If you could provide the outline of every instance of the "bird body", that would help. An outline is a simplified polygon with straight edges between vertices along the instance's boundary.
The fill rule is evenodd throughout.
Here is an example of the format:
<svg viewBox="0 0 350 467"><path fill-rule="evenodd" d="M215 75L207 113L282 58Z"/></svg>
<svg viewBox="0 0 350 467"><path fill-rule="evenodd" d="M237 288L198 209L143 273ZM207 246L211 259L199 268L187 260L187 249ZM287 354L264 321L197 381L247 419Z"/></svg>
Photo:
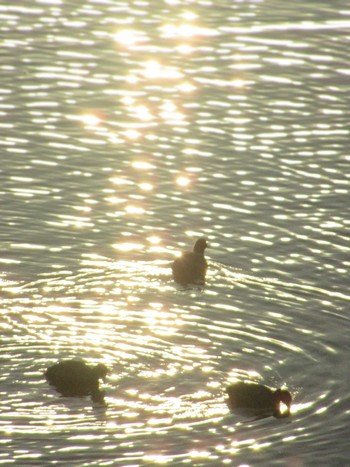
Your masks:
<svg viewBox="0 0 350 467"><path fill-rule="evenodd" d="M196 241L193 251L183 252L182 256L174 260L172 264L172 269L174 280L180 284L186 285L187 284L203 284L205 281L205 277L207 269L207 262L204 256L204 251L207 247L207 243L205 239L200 239Z"/></svg>
<svg viewBox="0 0 350 467"><path fill-rule="evenodd" d="M270 416L272 415L278 418L284 417L290 415L290 407L292 399L291 395L287 390L277 389L275 391L265 386L259 384L253 383L238 382L229 386L226 391L228 395L228 405L231 410L240 409L246 410L249 414L253 414L262 417ZM281 412L281 403L283 403L287 408L286 412Z"/></svg>
<svg viewBox="0 0 350 467"><path fill-rule="evenodd" d="M94 367L88 366L84 361L78 360L65 360L53 365L46 370L44 374L49 384L55 387L56 390L64 396L69 397L79 397L91 395L93 401L103 401L104 394L99 388L99 379L105 377L108 371L104 364L99 364Z"/></svg>

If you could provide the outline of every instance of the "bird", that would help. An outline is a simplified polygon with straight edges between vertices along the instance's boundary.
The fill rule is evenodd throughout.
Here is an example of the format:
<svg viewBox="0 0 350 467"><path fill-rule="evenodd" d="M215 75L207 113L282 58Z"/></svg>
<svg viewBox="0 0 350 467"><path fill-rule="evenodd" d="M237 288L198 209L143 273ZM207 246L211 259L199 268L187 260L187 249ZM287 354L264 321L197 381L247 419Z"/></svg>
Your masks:
<svg viewBox="0 0 350 467"><path fill-rule="evenodd" d="M250 415L254 415L260 418L271 416L278 418L287 417L290 415L290 408L292 400L291 394L286 389L279 389L273 390L263 385L255 383L238 382L229 386L226 390L228 397L227 403L231 411L237 409L241 409ZM281 403L286 406L286 410L281 410Z"/></svg>
<svg viewBox="0 0 350 467"><path fill-rule="evenodd" d="M50 385L54 386L59 393L66 397L76 397L91 396L93 402L104 402L104 392L99 389L99 379L106 377L108 370L106 366L100 363L93 367L89 366L83 360L64 360L49 367L43 374Z"/></svg>
<svg viewBox="0 0 350 467"><path fill-rule="evenodd" d="M192 284L204 284L207 267L207 262L204 256L204 251L207 247L207 243L206 239L202 238L197 240L192 251L183 252L181 256L173 261L172 266L173 277L176 282L183 285Z"/></svg>

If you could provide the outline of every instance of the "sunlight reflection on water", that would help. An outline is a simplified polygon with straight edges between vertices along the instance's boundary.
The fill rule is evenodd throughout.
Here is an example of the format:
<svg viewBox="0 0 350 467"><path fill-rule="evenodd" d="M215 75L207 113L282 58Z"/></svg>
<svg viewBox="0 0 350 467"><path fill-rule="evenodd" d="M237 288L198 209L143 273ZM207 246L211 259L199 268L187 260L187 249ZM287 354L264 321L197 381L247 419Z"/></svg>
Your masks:
<svg viewBox="0 0 350 467"><path fill-rule="evenodd" d="M4 5L0 7L3 52L0 100L2 163L0 171L2 204L1 259L2 317L1 427L7 451L0 460L21 465L63 462L68 465L115 463L126 465L149 463L210 465L251 463L256 465L299 464L347 462L348 389L344 375L348 373L347 336L349 296L346 279L349 267L348 82L348 11L329 4L316 9L312 2L246 2L192 3L180 0L154 6L140 2L132 7L121 2L67 3L40 0L34 5ZM44 381L43 369L60 359L80 357L92 363L104 362L111 370L105 385L107 407L92 406L90 400L62 398ZM225 386L236 380L254 381L273 387L287 386L294 398L291 420L246 420L229 413L225 400ZM209 268L205 287L180 287L172 281L170 264L179 251L189 247L198 236L207 236Z"/></svg>

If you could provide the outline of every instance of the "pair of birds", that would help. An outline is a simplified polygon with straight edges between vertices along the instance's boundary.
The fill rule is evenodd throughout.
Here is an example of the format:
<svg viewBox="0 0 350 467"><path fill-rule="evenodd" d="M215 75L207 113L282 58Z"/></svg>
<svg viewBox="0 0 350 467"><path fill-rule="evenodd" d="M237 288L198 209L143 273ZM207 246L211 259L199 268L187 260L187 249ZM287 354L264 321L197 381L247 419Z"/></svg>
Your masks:
<svg viewBox="0 0 350 467"><path fill-rule="evenodd" d="M282 417L290 415L290 408L292 400L291 394L288 391L280 389L273 391L265 386L257 384L240 382L232 385L227 388L228 400L230 410L241 409L258 417L264 417L270 415L277 417ZM207 262L204 256L204 252L208 245L205 239L198 239L195 244L192 252L186 252L172 263L172 269L174 280L182 285L193 284L204 284L207 267ZM284 411L281 405L286 406Z"/></svg>
<svg viewBox="0 0 350 467"><path fill-rule="evenodd" d="M67 397L76 397L91 396L93 402L104 403L104 392L99 389L99 379L105 378L108 372L107 367L103 364L99 364L93 367L91 367L81 360L66 360L55 364L47 369L44 374L49 384L55 387L58 392ZM231 411L238 409L243 410L249 416L253 415L259 418L263 418L269 416L274 416L278 418L289 416L292 397L288 391L280 389L274 391L265 386L253 383L238 382L229 386L226 391L228 395L228 399L227 403ZM286 410L282 410L281 404L285 404Z"/></svg>
<svg viewBox="0 0 350 467"><path fill-rule="evenodd" d="M77 360L67 360L53 365L46 370L45 376L50 385L54 386L58 392L65 396L72 397L91 396L93 402L104 402L104 392L99 389L99 380L106 377L108 370L105 365L99 364L94 367L89 367L85 362ZM255 415L260 418L272 415L279 418L290 415L290 408L292 400L291 394L287 390L278 389L274 391L265 386L253 383L238 382L229 386L226 391L228 395L228 405L231 410L242 409L251 415ZM208 244L205 239L198 239L195 244L192 252L185 252L171 264L174 280L183 285L204 283L207 269L207 262L203 254ZM287 409L282 410L281 404Z"/></svg>
<svg viewBox="0 0 350 467"><path fill-rule="evenodd" d="M64 396L90 396L94 402L103 402L104 398L104 393L99 388L99 379L106 377L108 371L105 365L99 364L92 368L87 365L82 361L74 360L67 360L56 364L48 368L44 374L48 382L53 386ZM184 253L181 258L176 259L172 265L174 279L181 284L198 283L204 283L207 267L207 263L204 257L204 251L207 246L206 239L198 239L192 252Z"/></svg>

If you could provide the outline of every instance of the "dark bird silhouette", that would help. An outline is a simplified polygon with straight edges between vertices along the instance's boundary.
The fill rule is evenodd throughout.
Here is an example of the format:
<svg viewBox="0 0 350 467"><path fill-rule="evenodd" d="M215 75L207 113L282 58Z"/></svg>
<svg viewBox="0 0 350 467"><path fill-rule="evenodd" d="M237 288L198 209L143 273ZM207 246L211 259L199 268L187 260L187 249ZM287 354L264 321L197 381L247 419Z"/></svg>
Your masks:
<svg viewBox="0 0 350 467"><path fill-rule="evenodd" d="M253 383L238 382L229 386L226 391L228 395L228 399L227 403L231 411L237 409L241 409L250 415L254 415L259 418L273 416L277 418L288 417L290 414L290 408L292 400L291 394L286 390L279 389L273 390L265 386L259 384ZM286 411L281 411L281 402L287 407Z"/></svg>
<svg viewBox="0 0 350 467"><path fill-rule="evenodd" d="M204 256L204 251L207 246L207 241L204 239L200 239L196 241L193 251L183 252L182 256L174 260L172 264L172 269L174 280L180 284L184 285L191 284L204 284L207 267L207 262Z"/></svg>
<svg viewBox="0 0 350 467"><path fill-rule="evenodd" d="M99 389L99 378L105 378L108 371L107 367L101 363L93 367L88 366L84 361L78 360L66 360L55 364L48 368L44 374L49 384L55 387L58 392L64 396L69 397L77 397L90 396L94 402L104 402L104 392Z"/></svg>

